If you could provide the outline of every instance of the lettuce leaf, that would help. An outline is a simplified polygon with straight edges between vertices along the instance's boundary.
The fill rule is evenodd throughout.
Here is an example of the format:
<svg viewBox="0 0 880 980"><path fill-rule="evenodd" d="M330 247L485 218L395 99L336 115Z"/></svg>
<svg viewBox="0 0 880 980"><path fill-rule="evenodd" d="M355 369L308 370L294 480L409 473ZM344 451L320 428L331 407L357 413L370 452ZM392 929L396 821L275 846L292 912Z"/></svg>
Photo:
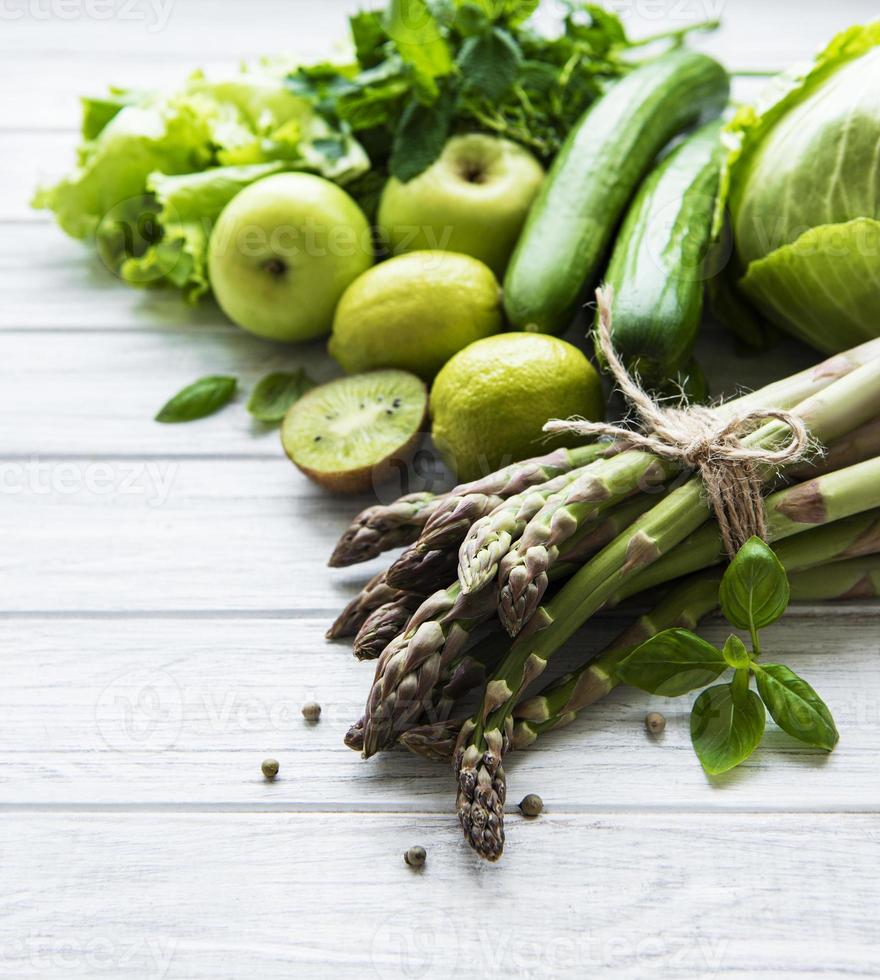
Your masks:
<svg viewBox="0 0 880 980"><path fill-rule="evenodd" d="M84 100L83 135L76 168L55 186L38 190L32 205L53 211L62 229L74 238L94 239L105 263L132 285L167 283L183 290L192 301L208 291L206 248L211 227L225 204L245 185L283 169L306 169L343 184L361 176L370 168L366 153L347 131L335 129L284 84L290 65L261 65L214 78L198 71L176 90L147 93L113 89L106 98Z"/></svg>

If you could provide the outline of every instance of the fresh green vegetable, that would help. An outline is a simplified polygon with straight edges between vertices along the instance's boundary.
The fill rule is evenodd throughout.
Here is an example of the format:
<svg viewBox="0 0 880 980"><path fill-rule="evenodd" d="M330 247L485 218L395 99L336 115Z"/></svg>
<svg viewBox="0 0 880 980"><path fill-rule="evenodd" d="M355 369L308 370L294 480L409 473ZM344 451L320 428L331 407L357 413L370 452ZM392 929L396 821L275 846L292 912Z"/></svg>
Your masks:
<svg viewBox="0 0 880 980"><path fill-rule="evenodd" d="M864 27L854 27L838 35L806 71L800 65L776 79L756 105L740 109L723 134L729 150L723 176L723 201L729 209L738 262L733 272L743 296L773 323L823 351L838 351L880 333L880 278L877 274L877 255L880 248L880 198L877 181L877 147L880 142L880 104L875 96L880 82L880 21Z"/></svg>
<svg viewBox="0 0 880 980"><path fill-rule="evenodd" d="M616 351L647 383L662 383L688 364L701 319L707 254L712 234L712 223L720 175L722 152L719 121L712 121L682 143L650 174L636 195L617 239L605 279L612 291L613 339Z"/></svg>
<svg viewBox="0 0 880 980"><path fill-rule="evenodd" d="M765 723L765 705L780 727L795 738L830 752L839 737L829 710L815 691L789 668L778 664L759 664L758 630L771 624L783 614L789 602L790 590L784 568L766 543L754 537L743 546L722 577L719 594L722 611L732 624L750 631L753 646L750 652L736 635L731 635L720 650L685 629L668 629L647 640L617 666L617 675L626 683L654 694L677 696L703 687L732 667L735 673L732 682L707 688L695 701L691 717L691 736L696 753L707 772L717 775L737 766L751 754L762 739ZM759 695L748 689L751 675L756 677Z"/></svg>
<svg viewBox="0 0 880 980"><path fill-rule="evenodd" d="M313 387L314 383L302 368L294 372L279 372L268 375L261 379L255 387L247 404L247 410L259 421L270 423L280 422L292 404Z"/></svg>
<svg viewBox="0 0 880 980"><path fill-rule="evenodd" d="M626 204L662 148L676 135L703 117L715 117L726 103L729 89L727 74L716 62L702 54L684 50L674 51L633 71L598 100L570 132L535 200L505 278L505 305L511 324L520 329L556 333L568 326L586 287L597 277L599 267Z"/></svg>
<svg viewBox="0 0 880 980"><path fill-rule="evenodd" d="M111 100L84 103L83 140L76 169L55 186L38 191L33 206L53 210L61 227L74 238L94 238L106 264L132 285L167 283L182 289L191 301L208 291L206 251L212 224L226 203L243 187L280 169L307 169L343 183L366 172L370 164L362 148L346 134L335 133L325 120L284 85L287 65L261 65L215 79L197 71L176 91L139 93L117 92Z"/></svg>
<svg viewBox="0 0 880 980"><path fill-rule="evenodd" d="M175 395L163 406L154 419L163 423L182 423L200 419L215 413L227 405L235 395L237 387L237 379L229 376L206 376L187 386Z"/></svg>

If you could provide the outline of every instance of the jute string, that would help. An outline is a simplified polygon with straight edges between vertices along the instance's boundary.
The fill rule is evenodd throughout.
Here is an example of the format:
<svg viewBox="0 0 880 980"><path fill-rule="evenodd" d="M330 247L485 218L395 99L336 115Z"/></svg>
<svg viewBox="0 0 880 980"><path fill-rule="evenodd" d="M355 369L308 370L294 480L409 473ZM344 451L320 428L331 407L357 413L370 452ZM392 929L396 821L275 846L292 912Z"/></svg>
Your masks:
<svg viewBox="0 0 880 980"><path fill-rule="evenodd" d="M615 382L637 414L640 431L616 425L575 419L549 421L544 428L549 433L567 432L589 437L611 437L625 448L641 449L662 458L677 461L700 474L709 503L716 517L725 549L731 558L752 535L766 538L767 530L764 504L762 468L794 463L804 458L810 449L810 437L804 422L794 414L772 408L758 409L724 418L704 406L664 407L657 403L628 372L612 345L612 289L605 287L597 290L599 346ZM791 436L787 444L776 450L743 446L742 438L769 420L778 420L790 428Z"/></svg>

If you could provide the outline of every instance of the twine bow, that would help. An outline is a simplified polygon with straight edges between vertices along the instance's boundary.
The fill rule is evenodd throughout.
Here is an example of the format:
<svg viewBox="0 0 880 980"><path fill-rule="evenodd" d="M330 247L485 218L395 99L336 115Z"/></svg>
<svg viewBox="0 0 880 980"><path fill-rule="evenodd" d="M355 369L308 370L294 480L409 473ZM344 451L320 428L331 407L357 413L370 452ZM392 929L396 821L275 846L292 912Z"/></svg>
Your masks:
<svg viewBox="0 0 880 980"><path fill-rule="evenodd" d="M612 345L612 290L607 286L596 291L598 311L598 334L600 349L619 388L638 415L640 432L612 424L575 419L549 421L544 428L549 433L567 432L590 437L610 436L627 448L642 449L662 458L676 461L699 472L711 507L717 519L726 553L732 558L750 536L766 537L767 529L764 505L762 468L794 463L806 455L810 447L810 437L804 422L796 415L777 409L758 409L724 418L704 406L662 407L629 374ZM792 430L789 442L780 449L748 448L741 439L765 422L776 419Z"/></svg>

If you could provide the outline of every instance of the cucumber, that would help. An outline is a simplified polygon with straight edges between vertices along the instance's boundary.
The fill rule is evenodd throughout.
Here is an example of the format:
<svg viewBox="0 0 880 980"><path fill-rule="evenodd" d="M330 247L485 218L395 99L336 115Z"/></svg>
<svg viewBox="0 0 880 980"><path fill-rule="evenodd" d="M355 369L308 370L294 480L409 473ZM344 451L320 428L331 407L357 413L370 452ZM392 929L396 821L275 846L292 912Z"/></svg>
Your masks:
<svg viewBox="0 0 880 980"><path fill-rule="evenodd" d="M705 55L679 48L631 72L591 106L566 139L532 207L504 280L505 306L510 323L517 329L556 333L568 327L587 286L594 281L611 238L626 205L662 148L675 136L702 118L718 115L728 100L729 86L727 74L719 64Z"/></svg>
<svg viewBox="0 0 880 980"><path fill-rule="evenodd" d="M702 315L707 252L711 242L713 216L719 184L723 149L720 138L721 123L717 120L706 125L678 146L648 177L634 199L618 237L606 275L606 282L613 290L613 337L615 348L631 368L635 368L644 380L661 383L674 375L689 361Z"/></svg>

